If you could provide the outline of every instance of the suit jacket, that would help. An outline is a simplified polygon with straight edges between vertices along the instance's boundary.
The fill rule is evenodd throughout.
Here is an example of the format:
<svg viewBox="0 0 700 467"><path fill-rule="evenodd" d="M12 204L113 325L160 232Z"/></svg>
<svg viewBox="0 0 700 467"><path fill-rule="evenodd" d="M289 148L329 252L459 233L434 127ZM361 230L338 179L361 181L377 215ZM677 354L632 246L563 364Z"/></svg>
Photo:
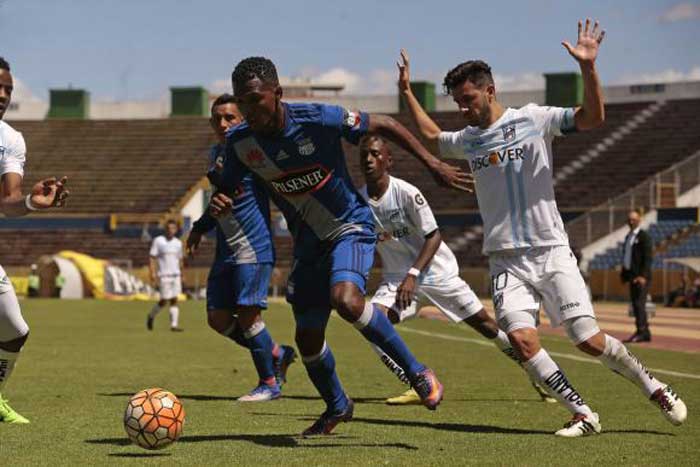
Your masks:
<svg viewBox="0 0 700 467"><path fill-rule="evenodd" d="M648 283L651 279L651 268L653 257L652 248L653 250L653 242L648 233L644 230L640 230L632 246L631 255L631 262L630 269L626 269L623 263L623 267L621 275L624 282L631 281L634 277L642 276L646 278ZM623 259L624 255L625 242L622 247Z"/></svg>

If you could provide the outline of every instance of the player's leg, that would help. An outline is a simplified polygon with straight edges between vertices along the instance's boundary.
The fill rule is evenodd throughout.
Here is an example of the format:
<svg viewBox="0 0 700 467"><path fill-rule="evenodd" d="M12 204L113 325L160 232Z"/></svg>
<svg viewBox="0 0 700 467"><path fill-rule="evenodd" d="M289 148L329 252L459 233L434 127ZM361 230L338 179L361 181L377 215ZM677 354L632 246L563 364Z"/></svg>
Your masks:
<svg viewBox="0 0 700 467"><path fill-rule="evenodd" d="M295 341L308 375L312 383L326 404L326 408L317 421L303 432L304 436L330 434L337 424L351 420L354 406L352 401L346 394L336 373L334 356L325 340L325 331L330 314L328 282L329 267L326 261L316 262L295 260L287 285L287 300L292 306L296 323Z"/></svg>
<svg viewBox="0 0 700 467"><path fill-rule="evenodd" d="M366 280L373 261L376 238L374 235L361 235L349 235L337 243L331 253L331 304L343 319L353 324L367 340L376 345L405 371L413 387L419 395L428 409L434 410L442 399L443 389L442 385L437 379L433 371L421 364L410 351L384 313L373 304L365 301L364 297Z"/></svg>
<svg viewBox="0 0 700 467"><path fill-rule="evenodd" d="M574 437L597 433L601 430L598 415L591 410L578 392L571 384L562 370L541 346L537 330L537 315L539 311L541 299L539 293L516 273L526 276L533 271L524 256L491 256L490 261L493 299L499 328L507 334L517 357L521 360L530 377L546 390L555 399L571 412L572 418L563 429L556 432L558 436Z"/></svg>
<svg viewBox="0 0 700 467"><path fill-rule="evenodd" d="M687 411L684 403L672 389L652 376L639 359L630 352L619 340L600 331L596 321L592 305L573 253L566 247L557 247L552 249L548 262L547 279L541 290L545 299L545 308L554 324L562 322L570 339L581 351L598 358L604 365L637 385L648 399L660 408L665 417L675 425L680 425L686 419Z"/></svg>
<svg viewBox="0 0 700 467"><path fill-rule="evenodd" d="M656 379L640 360L626 348L624 344L614 337L600 331L594 317L588 316L579 316L565 321L564 325L568 335L577 347L584 352L597 358L612 371L622 376L639 387L644 395L648 399L661 410L666 419L674 425L681 425L687 417L687 409L685 404L670 386Z"/></svg>
<svg viewBox="0 0 700 467"><path fill-rule="evenodd" d="M273 353L274 343L261 316L261 308L257 306L239 306L237 310L237 320L245 338L259 378L258 386L248 394L237 399L242 402L254 402L272 400L281 397L281 392L275 376Z"/></svg>
<svg viewBox="0 0 700 467"><path fill-rule="evenodd" d="M146 325L148 330L153 330L153 326L154 320L157 315L162 309L166 304L166 300L160 298L153 306L147 316L147 321Z"/></svg>
<svg viewBox="0 0 700 467"><path fill-rule="evenodd" d="M29 329L21 314L19 303L12 287L8 285L3 287L4 290L0 290L0 422L11 423L30 423L27 419L16 412L9 406L8 402L3 396L4 388L11 375L22 348L28 337ZM0 276L5 274L0 266Z"/></svg>
<svg viewBox="0 0 700 467"><path fill-rule="evenodd" d="M238 294L236 290L236 278L233 270L231 266L218 264L215 263L210 270L207 281L206 299L207 321L210 328L248 350L248 344L239 325L235 315L236 301Z"/></svg>
<svg viewBox="0 0 700 467"><path fill-rule="evenodd" d="M179 317L180 311L178 305L178 301L177 296L179 295L179 291L175 291L176 295L169 300L169 307L170 325L171 331L176 332L180 332L184 330L179 327Z"/></svg>

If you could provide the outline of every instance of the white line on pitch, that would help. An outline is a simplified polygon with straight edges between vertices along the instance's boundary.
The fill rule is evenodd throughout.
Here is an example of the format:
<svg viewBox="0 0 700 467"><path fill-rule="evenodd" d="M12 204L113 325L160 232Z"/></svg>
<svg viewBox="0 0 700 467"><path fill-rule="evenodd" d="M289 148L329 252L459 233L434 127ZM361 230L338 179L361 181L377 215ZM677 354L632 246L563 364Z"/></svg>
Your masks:
<svg viewBox="0 0 700 467"><path fill-rule="evenodd" d="M473 343L479 345L493 347L493 343L482 339L471 338L424 331L400 326L396 328L401 332L407 332L447 340ZM599 360L567 353L555 352L547 351L552 356L581 362L592 363L596 363L600 364ZM686 373L669 370L653 368L649 368L649 370L656 373L669 375L683 378L700 379L700 375L696 374Z"/></svg>

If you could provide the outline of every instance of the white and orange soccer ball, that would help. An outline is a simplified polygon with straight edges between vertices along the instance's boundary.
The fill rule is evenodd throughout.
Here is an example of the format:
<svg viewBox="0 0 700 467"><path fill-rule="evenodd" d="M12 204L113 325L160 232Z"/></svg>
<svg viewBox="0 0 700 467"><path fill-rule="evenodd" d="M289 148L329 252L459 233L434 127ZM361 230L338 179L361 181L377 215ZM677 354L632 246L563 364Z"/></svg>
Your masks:
<svg viewBox="0 0 700 467"><path fill-rule="evenodd" d="M170 392L160 388L152 388L143 390L133 395L128 402L124 415L124 427L128 436L132 442L146 449L161 449L175 442L181 436L185 417L185 412L181 403L175 395Z"/></svg>

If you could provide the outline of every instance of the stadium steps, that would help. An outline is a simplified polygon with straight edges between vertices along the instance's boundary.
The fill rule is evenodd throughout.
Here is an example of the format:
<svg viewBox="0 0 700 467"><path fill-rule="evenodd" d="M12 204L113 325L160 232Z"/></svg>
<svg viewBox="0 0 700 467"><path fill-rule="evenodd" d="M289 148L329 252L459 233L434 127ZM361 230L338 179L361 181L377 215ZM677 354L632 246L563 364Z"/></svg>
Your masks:
<svg viewBox="0 0 700 467"><path fill-rule="evenodd" d="M601 141L587 150L568 164L558 169L555 175L554 182L555 186L560 183L573 176L586 165L591 163L599 157L608 152L615 144L620 144L622 140L630 135L641 125L658 113L666 103L663 101L658 101L651 104L619 127Z"/></svg>

